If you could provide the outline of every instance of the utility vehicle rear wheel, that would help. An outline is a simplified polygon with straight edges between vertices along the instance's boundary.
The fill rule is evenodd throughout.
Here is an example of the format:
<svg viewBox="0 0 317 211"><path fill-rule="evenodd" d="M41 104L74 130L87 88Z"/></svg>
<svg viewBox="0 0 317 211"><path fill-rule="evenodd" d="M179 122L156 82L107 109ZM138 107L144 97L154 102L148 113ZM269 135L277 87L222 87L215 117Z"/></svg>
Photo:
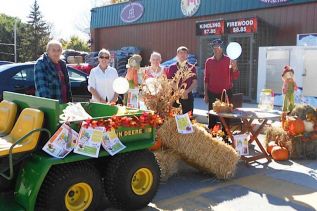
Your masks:
<svg viewBox="0 0 317 211"><path fill-rule="evenodd" d="M148 150L141 151L136 151L117 155L110 160L105 173L104 174L104 180L106 195L113 207L121 209L136 210L145 207L153 198L157 191L160 179L160 170L153 153Z"/></svg>

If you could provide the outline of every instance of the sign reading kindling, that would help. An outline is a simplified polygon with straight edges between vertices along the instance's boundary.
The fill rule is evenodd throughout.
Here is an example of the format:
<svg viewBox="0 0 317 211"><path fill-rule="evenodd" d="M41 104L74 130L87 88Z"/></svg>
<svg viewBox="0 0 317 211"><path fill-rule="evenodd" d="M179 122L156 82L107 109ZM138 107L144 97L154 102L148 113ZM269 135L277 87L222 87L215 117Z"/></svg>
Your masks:
<svg viewBox="0 0 317 211"><path fill-rule="evenodd" d="M198 36L215 35L220 35L224 34L224 27L225 25L223 20L218 20L220 21L208 21L200 22L196 23L196 35Z"/></svg>
<svg viewBox="0 0 317 211"><path fill-rule="evenodd" d="M253 17L254 18L243 18L236 20L232 20L226 21L226 31L229 33L253 33L257 32L257 24L258 26L257 18Z"/></svg>

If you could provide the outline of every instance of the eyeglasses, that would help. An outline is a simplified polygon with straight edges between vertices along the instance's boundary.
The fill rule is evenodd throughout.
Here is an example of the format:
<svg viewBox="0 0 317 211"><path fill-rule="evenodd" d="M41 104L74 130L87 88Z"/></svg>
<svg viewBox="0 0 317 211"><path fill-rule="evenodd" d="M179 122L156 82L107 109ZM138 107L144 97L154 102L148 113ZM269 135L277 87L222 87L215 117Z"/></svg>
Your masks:
<svg viewBox="0 0 317 211"><path fill-rule="evenodd" d="M109 59L109 56L101 56L98 58L103 59Z"/></svg>
<svg viewBox="0 0 317 211"><path fill-rule="evenodd" d="M219 45L213 45L212 48L214 49L218 49L222 47Z"/></svg>

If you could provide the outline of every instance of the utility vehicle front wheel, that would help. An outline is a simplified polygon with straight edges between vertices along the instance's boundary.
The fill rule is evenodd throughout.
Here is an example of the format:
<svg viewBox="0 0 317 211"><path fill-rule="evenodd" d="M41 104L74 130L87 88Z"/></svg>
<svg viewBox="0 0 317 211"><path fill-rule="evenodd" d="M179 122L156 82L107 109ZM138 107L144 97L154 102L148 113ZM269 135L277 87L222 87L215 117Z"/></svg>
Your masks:
<svg viewBox="0 0 317 211"><path fill-rule="evenodd" d="M92 210L97 210L104 195L103 185L99 173L95 167L87 162L78 162L76 163L62 164L52 167L45 179L42 185L38 196L37 207L42 210L69 210L73 211Z"/></svg>

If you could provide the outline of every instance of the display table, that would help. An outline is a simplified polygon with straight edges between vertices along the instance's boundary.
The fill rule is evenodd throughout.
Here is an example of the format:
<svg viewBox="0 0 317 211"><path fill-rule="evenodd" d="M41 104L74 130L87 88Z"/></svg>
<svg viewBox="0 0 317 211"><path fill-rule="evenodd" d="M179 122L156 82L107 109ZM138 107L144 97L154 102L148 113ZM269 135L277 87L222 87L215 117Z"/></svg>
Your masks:
<svg viewBox="0 0 317 211"><path fill-rule="evenodd" d="M217 113L212 110L208 112L212 115L219 117L220 120L227 134L232 141L232 147L236 149L234 137L231 126L226 123L225 119L241 119L242 129L241 133L251 133L250 138L247 143L251 144L254 140L255 141L260 150L259 154L252 156L241 156L241 159L245 161L247 165L248 164L253 161L258 160L265 157L268 161L272 161L270 157L267 153L260 141L259 142L258 136L263 128L266 124L268 120L279 120L281 115L280 111L275 110L268 112L263 111L257 108L237 108L231 113ZM260 126L255 130L251 125L254 120L258 120L260 122Z"/></svg>

